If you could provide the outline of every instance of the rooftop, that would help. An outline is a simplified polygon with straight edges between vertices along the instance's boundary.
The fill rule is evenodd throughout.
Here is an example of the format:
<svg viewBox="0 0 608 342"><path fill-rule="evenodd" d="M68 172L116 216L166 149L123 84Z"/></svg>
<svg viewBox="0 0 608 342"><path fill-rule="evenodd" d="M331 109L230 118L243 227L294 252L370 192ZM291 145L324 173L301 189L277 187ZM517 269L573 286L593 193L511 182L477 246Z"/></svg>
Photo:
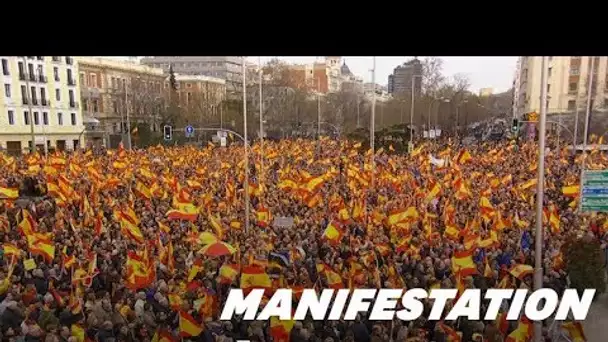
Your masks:
<svg viewBox="0 0 608 342"><path fill-rule="evenodd" d="M151 67L130 61L110 59L103 58L87 57L76 57L76 60L79 65L86 65L94 67L106 68L110 68L122 71L145 73L153 75L164 76L163 69Z"/></svg>
<svg viewBox="0 0 608 342"><path fill-rule="evenodd" d="M183 82L181 81L201 82L205 82L221 84L225 84L226 80L218 78L208 76L200 75L188 75L174 74L175 76L176 81Z"/></svg>

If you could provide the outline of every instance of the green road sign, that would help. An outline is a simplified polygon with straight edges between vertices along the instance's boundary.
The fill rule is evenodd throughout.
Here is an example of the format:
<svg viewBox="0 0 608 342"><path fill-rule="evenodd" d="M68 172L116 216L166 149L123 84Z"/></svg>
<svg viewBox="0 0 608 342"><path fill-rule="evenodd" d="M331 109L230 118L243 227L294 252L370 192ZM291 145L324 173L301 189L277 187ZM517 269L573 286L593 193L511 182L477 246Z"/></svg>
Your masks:
<svg viewBox="0 0 608 342"><path fill-rule="evenodd" d="M589 211L608 212L608 170L595 171L587 170L583 172L581 205L582 211Z"/></svg>

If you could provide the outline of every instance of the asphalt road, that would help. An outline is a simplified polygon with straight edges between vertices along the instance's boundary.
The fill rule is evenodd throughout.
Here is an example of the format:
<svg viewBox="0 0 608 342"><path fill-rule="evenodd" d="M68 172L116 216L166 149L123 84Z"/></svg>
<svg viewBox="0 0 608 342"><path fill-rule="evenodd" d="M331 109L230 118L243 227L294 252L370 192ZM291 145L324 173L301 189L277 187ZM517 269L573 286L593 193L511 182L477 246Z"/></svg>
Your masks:
<svg viewBox="0 0 608 342"><path fill-rule="evenodd" d="M608 341L608 291L607 291L596 299L596 301L592 304L586 320L582 322L585 334L588 342L601 342Z"/></svg>

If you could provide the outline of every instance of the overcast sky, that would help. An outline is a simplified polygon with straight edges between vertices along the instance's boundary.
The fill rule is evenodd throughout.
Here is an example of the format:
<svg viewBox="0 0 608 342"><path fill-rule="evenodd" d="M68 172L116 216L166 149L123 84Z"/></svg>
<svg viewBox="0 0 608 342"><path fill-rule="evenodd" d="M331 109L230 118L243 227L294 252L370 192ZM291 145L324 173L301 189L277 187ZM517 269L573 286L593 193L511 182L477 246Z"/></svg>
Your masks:
<svg viewBox="0 0 608 342"><path fill-rule="evenodd" d="M495 93L506 91L512 86L517 57L440 57L444 60L443 69L444 76L452 76L455 74L462 73L468 76L471 82L471 91L477 92L480 88L484 88L488 87L493 88ZM384 85L388 84L388 75L392 73L394 68L398 65L413 58L408 56L402 56L398 57L376 57L376 83ZM372 57L351 57L345 56L343 58L353 74L361 77L367 82L371 81ZM317 57L292 57L276 56L279 58L292 63L307 63L314 62ZM250 62L258 63L258 57L249 57ZM263 63L275 57L262 57L262 63ZM417 57L422 59L425 57Z"/></svg>
<svg viewBox="0 0 608 342"><path fill-rule="evenodd" d="M493 88L495 93L502 92L511 88L517 59L518 57L440 57L444 60L443 69L444 75L449 76L460 73L467 75L471 82L471 91L476 92L481 88ZM398 57L377 57L376 62L376 83L384 85L388 84L388 76L396 66L409 60L414 57L408 56L400 56ZM371 82L372 57L348 57L343 57L352 72L356 75L361 77L367 82ZM291 63L307 63L314 62L317 57L294 57L276 56L281 59ZM274 57L261 57L262 64L273 58ZM258 57L248 57L249 61L256 63L258 62ZM127 57L111 57L124 59ZM422 59L425 57L418 57Z"/></svg>

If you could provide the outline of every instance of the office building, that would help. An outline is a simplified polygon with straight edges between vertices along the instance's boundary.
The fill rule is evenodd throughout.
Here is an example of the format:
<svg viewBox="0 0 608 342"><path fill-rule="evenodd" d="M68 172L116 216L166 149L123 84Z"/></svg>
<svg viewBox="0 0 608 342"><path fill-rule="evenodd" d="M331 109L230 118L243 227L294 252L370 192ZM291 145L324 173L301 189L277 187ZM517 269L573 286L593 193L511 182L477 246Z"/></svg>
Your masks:
<svg viewBox="0 0 608 342"><path fill-rule="evenodd" d="M396 67L393 72L388 78L388 92L394 96L410 96L412 91L412 85L416 93L420 93L422 86L422 62L416 58Z"/></svg>
<svg viewBox="0 0 608 342"><path fill-rule="evenodd" d="M563 57L548 57L547 73L548 77L547 90L547 106L549 114L573 112L578 108L583 108L586 104L589 78L591 66L591 59L595 57L594 76L592 87L592 109L600 109L608 106L608 86L607 67L608 57L565 56ZM540 112L541 80L541 71L542 57L532 57L525 56L519 58L517 66L518 70L514 82L514 96L513 103L514 111L517 116L531 112Z"/></svg>
<svg viewBox="0 0 608 342"><path fill-rule="evenodd" d="M103 58L89 58L83 57L78 59L82 109L87 128L85 136L88 142L111 147L116 147L123 138L121 135L127 132L127 122L129 121L133 129L138 123L146 123L150 125L150 131L159 132L161 128L165 89L164 84L167 77L160 68L153 68L130 61L125 61Z"/></svg>
<svg viewBox="0 0 608 342"><path fill-rule="evenodd" d="M174 73L185 75L199 75L223 79L226 81L226 87L228 95L242 92L242 75L243 57L225 56L154 56L152 57L145 57L140 60L142 64L157 68L162 68L166 74L172 66Z"/></svg>
<svg viewBox="0 0 608 342"><path fill-rule="evenodd" d="M78 67L72 56L26 56L20 57L0 56L1 67L0 80L3 88L0 97L0 147L13 155L27 151L33 142L38 149L45 151L54 149L63 150L71 150L82 146L83 120L79 103L80 85L77 81ZM31 137L31 123L34 127L34 143Z"/></svg>

